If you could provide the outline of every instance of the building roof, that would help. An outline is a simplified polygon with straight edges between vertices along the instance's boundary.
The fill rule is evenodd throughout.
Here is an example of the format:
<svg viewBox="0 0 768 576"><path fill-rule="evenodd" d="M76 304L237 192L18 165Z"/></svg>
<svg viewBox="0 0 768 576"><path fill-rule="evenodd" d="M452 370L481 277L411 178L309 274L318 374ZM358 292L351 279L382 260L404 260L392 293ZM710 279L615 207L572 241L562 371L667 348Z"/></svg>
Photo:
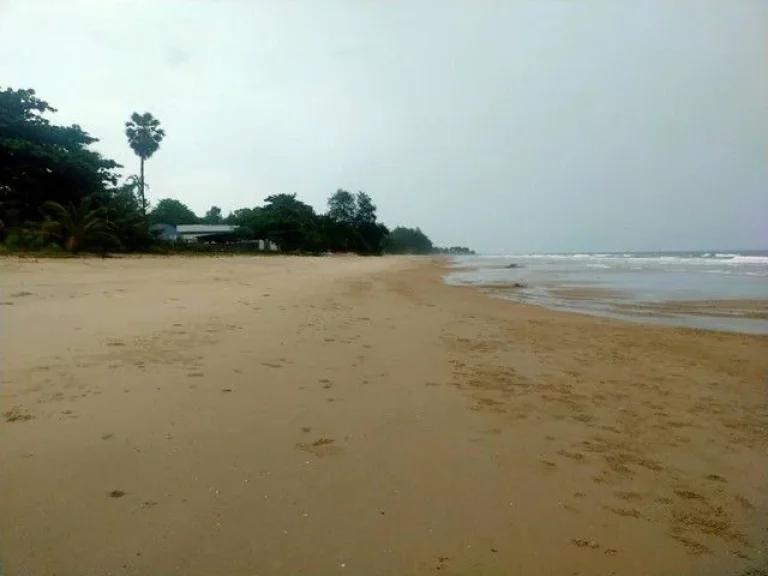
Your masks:
<svg viewBox="0 0 768 576"><path fill-rule="evenodd" d="M175 227L167 224L155 224L150 226L150 231L157 234L160 238L165 239L175 239L178 235L177 231Z"/></svg>
<svg viewBox="0 0 768 576"><path fill-rule="evenodd" d="M176 226L176 231L180 234L212 234L229 233L234 232L237 228L237 226L231 225L217 225L192 224L188 225L180 225Z"/></svg>

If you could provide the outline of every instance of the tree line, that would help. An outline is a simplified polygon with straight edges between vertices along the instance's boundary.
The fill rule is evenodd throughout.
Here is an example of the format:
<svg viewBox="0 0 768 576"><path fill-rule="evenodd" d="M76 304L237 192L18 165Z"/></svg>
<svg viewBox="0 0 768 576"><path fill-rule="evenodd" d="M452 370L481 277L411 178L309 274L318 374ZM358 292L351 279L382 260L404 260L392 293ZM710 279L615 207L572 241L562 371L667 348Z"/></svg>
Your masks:
<svg viewBox="0 0 768 576"><path fill-rule="evenodd" d="M397 227L391 230L378 220L376 206L368 194L340 189L330 195L326 212L320 213L293 194L272 194L260 205L236 209L226 216L215 205L201 218L180 201L168 198L158 201L153 208L146 200L145 164L159 149L165 134L159 120L149 113L133 113L124 128L128 144L139 159L140 173L121 179L118 171L123 167L92 148L98 141L78 125L60 126L51 122L48 117L57 110L37 96L34 90L0 90L0 247L5 251L53 250L106 252L111 251L134 252L183 249L183 245L170 246L160 240L154 230L153 224L230 224L236 226L236 240L246 247L249 240L270 240L287 252L317 253L330 251L353 252L361 254L406 253L426 254L439 251L419 228ZM457 247L444 250L453 253L469 253L468 249Z"/></svg>

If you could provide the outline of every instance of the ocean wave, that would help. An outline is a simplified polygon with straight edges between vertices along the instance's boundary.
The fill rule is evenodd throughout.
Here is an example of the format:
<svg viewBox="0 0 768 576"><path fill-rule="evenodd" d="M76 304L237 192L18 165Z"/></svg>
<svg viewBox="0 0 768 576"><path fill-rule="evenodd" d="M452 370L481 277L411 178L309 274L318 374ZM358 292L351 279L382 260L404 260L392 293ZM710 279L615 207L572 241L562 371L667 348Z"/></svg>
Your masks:
<svg viewBox="0 0 768 576"><path fill-rule="evenodd" d="M485 255L469 259L454 262L477 267L497 267L504 261L511 263L550 263L569 262L594 268L594 263L599 263L613 267L641 266L656 267L667 269L679 267L684 268L695 267L708 268L718 266L738 267L744 269L768 266L768 253L707 252L675 253L597 253L582 252L578 253L560 253L546 254L542 253Z"/></svg>
<svg viewBox="0 0 768 576"><path fill-rule="evenodd" d="M700 253L687 255L679 254L660 254L656 255L642 254L576 253L572 254L524 254L516 256L510 256L504 257L511 261L525 260L540 261L584 261L619 262L646 263L669 263L715 265L745 264L768 265L768 255L754 255L731 253Z"/></svg>
<svg viewBox="0 0 768 576"><path fill-rule="evenodd" d="M756 271L752 270L735 269L731 268L732 269L723 269L699 270L702 273L731 276L741 276L764 277L768 277L768 268Z"/></svg>
<svg viewBox="0 0 768 576"><path fill-rule="evenodd" d="M763 264L768 265L768 256L754 256L734 255L729 261L741 264Z"/></svg>

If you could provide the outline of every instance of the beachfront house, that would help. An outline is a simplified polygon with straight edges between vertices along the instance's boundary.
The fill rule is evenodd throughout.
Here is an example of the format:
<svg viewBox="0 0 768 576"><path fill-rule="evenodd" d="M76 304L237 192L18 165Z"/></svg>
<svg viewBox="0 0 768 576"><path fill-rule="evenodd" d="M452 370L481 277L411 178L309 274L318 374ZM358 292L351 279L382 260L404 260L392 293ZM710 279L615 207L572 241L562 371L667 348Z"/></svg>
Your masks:
<svg viewBox="0 0 768 576"><path fill-rule="evenodd" d="M189 243L218 244L247 244L250 248L262 251L278 251L279 247L273 242L265 239L251 240L245 240L238 232L238 226L222 224L218 225L202 224L192 224L172 226L165 224L157 224L151 228L161 239L169 241L181 241Z"/></svg>
<svg viewBox="0 0 768 576"><path fill-rule="evenodd" d="M190 224L176 226L176 230L180 239L190 243L220 243L233 242L237 240L237 226L229 225Z"/></svg>

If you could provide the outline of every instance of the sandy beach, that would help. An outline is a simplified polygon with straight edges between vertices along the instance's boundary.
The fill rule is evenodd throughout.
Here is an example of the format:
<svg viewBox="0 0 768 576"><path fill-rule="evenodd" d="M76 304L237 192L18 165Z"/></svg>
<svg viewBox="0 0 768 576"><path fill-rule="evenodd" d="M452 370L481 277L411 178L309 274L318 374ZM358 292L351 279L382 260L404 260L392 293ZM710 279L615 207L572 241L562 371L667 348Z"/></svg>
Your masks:
<svg viewBox="0 0 768 576"><path fill-rule="evenodd" d="M768 337L620 322L495 299L476 289L444 285L441 261L424 258L150 258L0 261L0 413L0 575L23 575L403 575L628 575L731 574L766 563L768 554Z"/></svg>

